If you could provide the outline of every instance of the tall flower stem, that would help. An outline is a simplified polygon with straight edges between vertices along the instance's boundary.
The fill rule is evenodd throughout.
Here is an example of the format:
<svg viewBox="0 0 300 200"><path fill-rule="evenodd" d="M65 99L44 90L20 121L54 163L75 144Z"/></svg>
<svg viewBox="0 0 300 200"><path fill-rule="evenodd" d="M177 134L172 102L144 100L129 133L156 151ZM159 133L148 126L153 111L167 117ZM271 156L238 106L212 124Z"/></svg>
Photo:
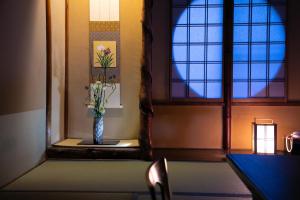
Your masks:
<svg viewBox="0 0 300 200"><path fill-rule="evenodd" d="M106 72L107 66L104 66L104 86L106 86L106 85L107 79L106 81L107 77L107 70Z"/></svg>

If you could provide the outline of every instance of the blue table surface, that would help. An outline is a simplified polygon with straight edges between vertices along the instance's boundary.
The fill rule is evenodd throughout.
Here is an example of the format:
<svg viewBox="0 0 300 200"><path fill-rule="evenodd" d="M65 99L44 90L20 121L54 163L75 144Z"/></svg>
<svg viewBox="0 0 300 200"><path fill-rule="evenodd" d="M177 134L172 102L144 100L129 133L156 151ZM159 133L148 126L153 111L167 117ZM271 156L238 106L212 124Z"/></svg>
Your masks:
<svg viewBox="0 0 300 200"><path fill-rule="evenodd" d="M300 200L300 156L282 155L267 155L247 154L249 155L241 154L230 154L226 156L233 164L237 169L255 188L265 199L276 200L291 200L295 199Z"/></svg>

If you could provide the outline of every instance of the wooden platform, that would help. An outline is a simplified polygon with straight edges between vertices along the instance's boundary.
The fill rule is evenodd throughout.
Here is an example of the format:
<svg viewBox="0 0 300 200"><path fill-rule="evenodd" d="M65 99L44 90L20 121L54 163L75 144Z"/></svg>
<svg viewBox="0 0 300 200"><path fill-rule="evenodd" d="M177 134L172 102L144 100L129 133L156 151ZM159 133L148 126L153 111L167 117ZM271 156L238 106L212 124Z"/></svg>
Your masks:
<svg viewBox="0 0 300 200"><path fill-rule="evenodd" d="M118 140L120 141L118 144L114 145L80 145L80 143L84 140L82 139L66 139L62 141L57 143L53 144L53 147L67 147L84 148L121 148L137 148L139 147L139 143L137 139L129 140Z"/></svg>
<svg viewBox="0 0 300 200"><path fill-rule="evenodd" d="M48 158L67 159L140 159L141 157L139 145L138 140L120 140L119 144L113 145L81 145L78 143L82 142L82 139L67 139L52 145L52 146L47 149L47 154Z"/></svg>

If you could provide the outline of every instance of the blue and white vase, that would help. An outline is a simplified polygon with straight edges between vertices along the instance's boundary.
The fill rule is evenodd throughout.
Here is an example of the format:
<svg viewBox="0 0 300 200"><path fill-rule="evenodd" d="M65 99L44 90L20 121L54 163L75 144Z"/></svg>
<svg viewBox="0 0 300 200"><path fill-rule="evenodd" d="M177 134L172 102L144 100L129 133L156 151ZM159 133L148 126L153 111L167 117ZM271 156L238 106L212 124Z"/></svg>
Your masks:
<svg viewBox="0 0 300 200"><path fill-rule="evenodd" d="M100 117L96 117L94 118L93 131L93 140L94 144L101 144L103 143L103 139L104 123L104 117L102 116Z"/></svg>

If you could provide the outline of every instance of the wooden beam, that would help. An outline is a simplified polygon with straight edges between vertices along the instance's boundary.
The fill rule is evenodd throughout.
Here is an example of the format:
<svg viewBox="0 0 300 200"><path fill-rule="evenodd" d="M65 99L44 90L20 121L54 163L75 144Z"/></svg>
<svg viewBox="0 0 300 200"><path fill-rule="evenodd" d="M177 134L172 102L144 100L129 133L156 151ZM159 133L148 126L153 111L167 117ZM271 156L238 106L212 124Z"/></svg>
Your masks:
<svg viewBox="0 0 300 200"><path fill-rule="evenodd" d="M151 140L152 124L153 111L152 100L152 76L151 72L152 64L152 26L152 14L153 0L144 0L143 11L142 29L143 37L142 45L143 45L142 59L141 74L141 78L140 101L140 115L141 113L140 134L139 139L141 151L144 159L148 160L152 158L152 144Z"/></svg>
<svg viewBox="0 0 300 200"><path fill-rule="evenodd" d="M65 89L64 108L64 139L68 138L68 103L69 95L68 97L69 77L69 55L69 0L65 0Z"/></svg>
<svg viewBox="0 0 300 200"><path fill-rule="evenodd" d="M227 0L229 1L224 1L224 21L223 25L224 29L223 42L223 56L224 70L224 74L223 81L224 79L223 88L224 101L223 116L223 141L222 146L224 150L229 151L230 151L231 147L231 120L232 86L232 58L233 52L232 48L233 36L233 0Z"/></svg>
<svg viewBox="0 0 300 200"><path fill-rule="evenodd" d="M46 46L47 56L46 61L47 65L46 66L46 145L49 146L51 145L51 111L52 105L51 107L52 101L52 97L51 93L52 85L52 40L51 11L51 4L50 0L46 0Z"/></svg>

